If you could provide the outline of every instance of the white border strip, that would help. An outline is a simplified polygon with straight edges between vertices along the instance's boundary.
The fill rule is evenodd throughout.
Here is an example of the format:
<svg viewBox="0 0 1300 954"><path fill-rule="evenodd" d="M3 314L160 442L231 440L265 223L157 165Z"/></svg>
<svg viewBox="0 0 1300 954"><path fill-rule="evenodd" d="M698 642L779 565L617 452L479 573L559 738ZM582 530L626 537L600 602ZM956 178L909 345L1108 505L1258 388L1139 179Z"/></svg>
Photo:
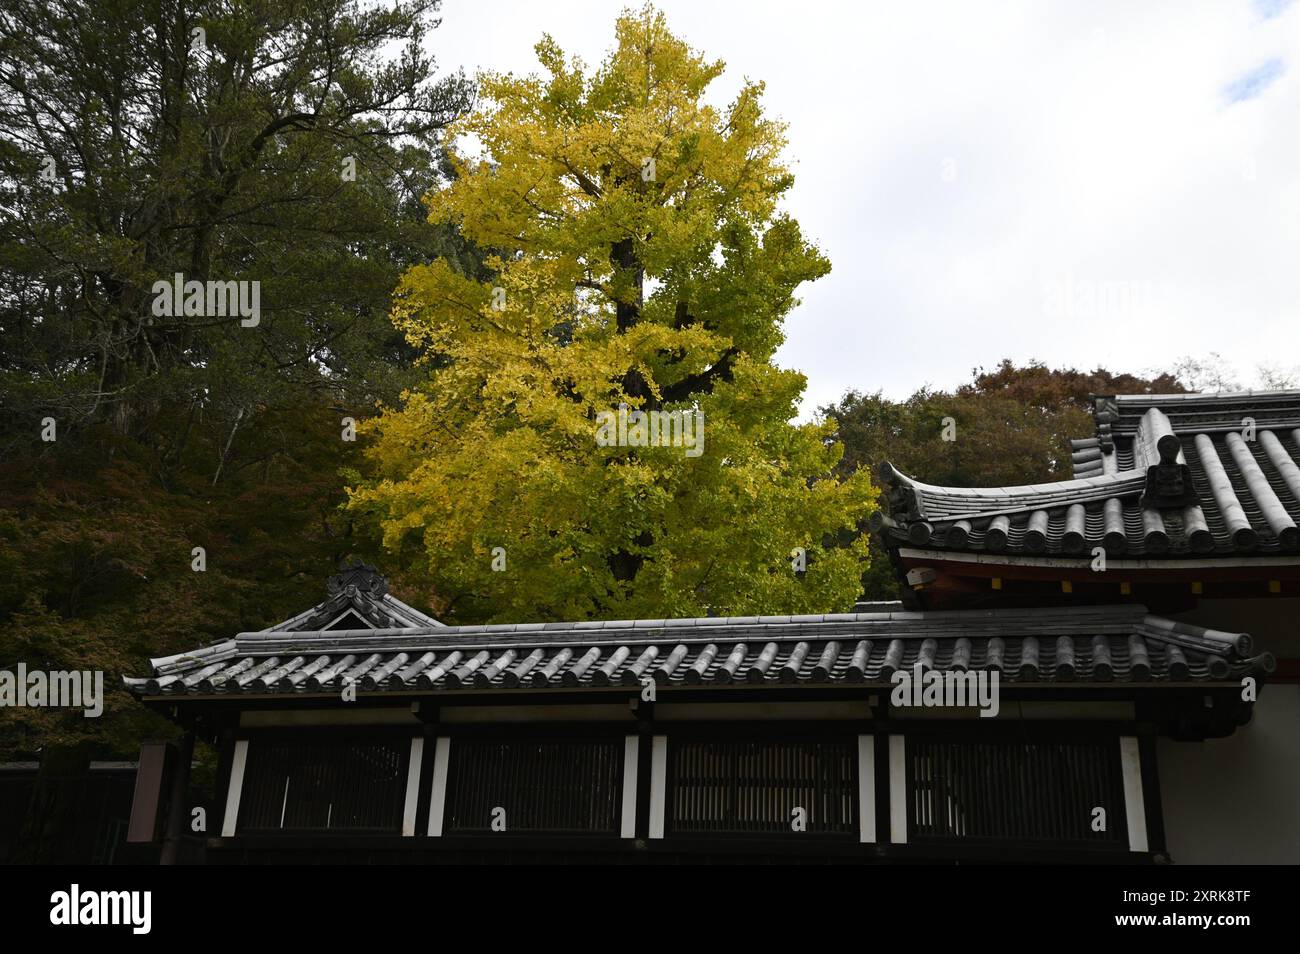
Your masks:
<svg viewBox="0 0 1300 954"><path fill-rule="evenodd" d="M427 832L428 837L440 837L442 833L446 796L450 741L450 737L437 737L435 746L429 816Z"/></svg>
<svg viewBox="0 0 1300 954"><path fill-rule="evenodd" d="M905 737L901 735L889 735L890 840L892 844L907 844L907 805Z"/></svg>
<svg viewBox="0 0 1300 954"><path fill-rule="evenodd" d="M635 838L638 773L639 738L634 735L627 735L625 739L623 774L622 812L620 838Z"/></svg>
<svg viewBox="0 0 1300 954"><path fill-rule="evenodd" d="M238 740L235 742L222 831L222 837L232 837L235 833L244 773L246 764L248 744L248 740Z"/></svg>
<svg viewBox="0 0 1300 954"><path fill-rule="evenodd" d="M858 778L860 815L859 820L860 843L874 843L876 839L876 813L874 747L874 735L858 735Z"/></svg>
<svg viewBox="0 0 1300 954"><path fill-rule="evenodd" d="M651 759L651 769L649 835L651 839L660 839L664 838L665 822L667 750L667 737L663 735L653 736Z"/></svg>
<svg viewBox="0 0 1300 954"><path fill-rule="evenodd" d="M1119 740L1129 847L1130 851L1143 852L1148 851L1148 840L1145 817L1144 797L1141 776L1141 758L1138 738L1130 736L1122 736Z"/></svg>
<svg viewBox="0 0 1300 954"><path fill-rule="evenodd" d="M411 742L407 784L402 829L402 837L414 837L423 751L423 738L418 736L412 738Z"/></svg>

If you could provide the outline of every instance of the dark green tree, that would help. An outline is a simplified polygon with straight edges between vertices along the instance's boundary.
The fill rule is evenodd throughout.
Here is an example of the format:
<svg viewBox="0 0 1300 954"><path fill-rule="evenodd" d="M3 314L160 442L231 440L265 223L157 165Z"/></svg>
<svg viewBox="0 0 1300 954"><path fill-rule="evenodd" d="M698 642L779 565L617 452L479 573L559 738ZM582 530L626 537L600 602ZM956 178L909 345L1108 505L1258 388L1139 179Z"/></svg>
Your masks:
<svg viewBox="0 0 1300 954"><path fill-rule="evenodd" d="M428 230L417 200L442 178L438 130L467 107L471 90L460 74L437 79L425 43L438 3L419 0L376 6L348 0L313 0L296 4L155 0L12 0L0 14L0 393L9 412L0 426L0 445L37 437L33 417L54 416L66 434L100 421L153 447L164 470L181 458L194 414L221 421L228 433L247 428L259 405L275 405L305 389L360 399L397 393L392 371L405 345L386 319L389 297L402 266L448 251L448 233ZM194 281L257 281L260 288L260 323L251 328L240 316L155 315L153 283L177 274Z"/></svg>
<svg viewBox="0 0 1300 954"><path fill-rule="evenodd" d="M357 464L355 444L342 440L341 417L361 418L401 394L416 355L387 317L393 289L405 268L442 257L472 275L482 258L452 227L430 228L419 200L450 176L440 131L472 102L472 86L459 74L439 77L428 50L438 4L429 0L261 2L145 0L7 0L0 12L0 651L0 666L106 670L110 695L103 719L46 710L7 711L0 729L0 758L88 738L105 753L130 754L151 718L117 687L120 674L141 671L144 659L282 619L320 599L323 578L344 554L368 551L337 507L343 501L341 467ZM254 326L237 315L156 315L153 285L178 273L187 280L259 282L260 317ZM192 547L207 549L207 571L191 571Z"/></svg>

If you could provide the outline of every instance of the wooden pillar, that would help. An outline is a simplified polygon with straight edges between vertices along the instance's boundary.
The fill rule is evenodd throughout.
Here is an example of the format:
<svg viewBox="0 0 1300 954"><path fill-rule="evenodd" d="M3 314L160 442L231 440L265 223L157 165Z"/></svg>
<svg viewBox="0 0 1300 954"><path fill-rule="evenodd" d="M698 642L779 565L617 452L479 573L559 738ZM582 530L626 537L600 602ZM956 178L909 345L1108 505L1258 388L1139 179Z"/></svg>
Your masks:
<svg viewBox="0 0 1300 954"><path fill-rule="evenodd" d="M422 762L418 784L417 807L414 822L414 832L428 834L430 814L433 806L433 783L431 767L436 754L440 715L440 708L427 700L420 703L416 711L422 723L420 735L422 742Z"/></svg>
<svg viewBox="0 0 1300 954"><path fill-rule="evenodd" d="M637 847L643 847L646 839L650 838L651 817L652 765L653 738L655 729L654 718L655 703L641 699L639 694L631 700L637 724L638 741L636 752L636 805L635 838L638 842Z"/></svg>
<svg viewBox="0 0 1300 954"><path fill-rule="evenodd" d="M906 784L906 752L905 737L901 734L892 734L888 736L889 754L889 784L890 842L894 844L907 844L907 804L908 796Z"/></svg>
<svg viewBox="0 0 1300 954"><path fill-rule="evenodd" d="M625 739L623 767L622 806L621 815L620 838L631 839L636 837L639 748L639 735L627 735Z"/></svg>
<svg viewBox="0 0 1300 954"><path fill-rule="evenodd" d="M889 743L888 724L888 710L886 706L883 712L879 713L882 723L874 734L875 814L875 828L878 843L888 843L891 820L890 811Z"/></svg>
<svg viewBox="0 0 1300 954"><path fill-rule="evenodd" d="M415 836L421 777L424 742L424 735L420 734L411 738L408 762L407 782L403 814L402 833L403 838Z"/></svg>
<svg viewBox="0 0 1300 954"><path fill-rule="evenodd" d="M1123 736L1119 738L1122 776L1129 850L1136 852L1146 852L1148 848L1147 819L1142 780L1141 757L1138 737L1133 736Z"/></svg>
<svg viewBox="0 0 1300 954"><path fill-rule="evenodd" d="M232 759L222 819L222 838L235 836L236 830L249 742L245 738L234 741Z"/></svg>
<svg viewBox="0 0 1300 954"><path fill-rule="evenodd" d="M166 786L174 767L175 753L173 745L161 742L144 742L141 746L134 787L130 820L126 839L128 843L156 843L158 839L162 810L166 802Z"/></svg>
<svg viewBox="0 0 1300 954"><path fill-rule="evenodd" d="M651 744L651 761L649 803L649 838L654 839L663 839L665 834L667 758L667 735L654 735Z"/></svg>
<svg viewBox="0 0 1300 954"><path fill-rule="evenodd" d="M192 727L185 732L177 748L177 759L172 775L166 834L160 857L160 864L169 865L179 864L180 849L189 815L188 800L189 785L195 738Z"/></svg>
<svg viewBox="0 0 1300 954"><path fill-rule="evenodd" d="M430 804L426 833L428 837L441 837L443 833L451 740L448 736L436 737L431 781Z"/></svg>
<svg viewBox="0 0 1300 954"><path fill-rule="evenodd" d="M871 734L861 734L857 736L858 748L859 833L859 842L864 843L874 843L876 839L876 803L875 792L876 782L875 759L875 737Z"/></svg>
<svg viewBox="0 0 1300 954"><path fill-rule="evenodd" d="M1149 848L1158 862L1169 862L1169 858L1164 828L1162 804L1157 764L1157 731L1154 725L1146 724L1139 727L1138 733L1141 770Z"/></svg>
<svg viewBox="0 0 1300 954"><path fill-rule="evenodd" d="M216 743L218 750L217 773L208 822L209 834L220 835L224 824L224 816L225 802L233 769L235 738L237 718L235 725L226 725L216 733Z"/></svg>

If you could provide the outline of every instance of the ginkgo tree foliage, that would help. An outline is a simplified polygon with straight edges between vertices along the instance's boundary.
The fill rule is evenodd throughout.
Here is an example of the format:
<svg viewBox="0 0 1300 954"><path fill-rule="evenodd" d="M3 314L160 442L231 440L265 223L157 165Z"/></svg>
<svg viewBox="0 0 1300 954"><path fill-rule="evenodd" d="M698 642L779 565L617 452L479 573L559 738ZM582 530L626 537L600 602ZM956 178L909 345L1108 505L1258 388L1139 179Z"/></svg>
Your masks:
<svg viewBox="0 0 1300 954"><path fill-rule="evenodd" d="M830 264L780 205L794 178L782 159L786 127L762 111L763 83L745 81L728 105L713 104L707 91L725 69L670 33L661 14L649 7L617 19L615 49L596 70L568 57L548 35L535 47L544 75L481 75L478 107L449 131L464 147L451 185L426 197L431 224L453 224L490 255L482 274L467 274L443 259L407 270L396 294L393 319L424 356L428 378L362 426L368 440L367 472L355 474L349 506L381 530L384 544L404 571L427 574L447 619L464 621L840 611L859 593L867 550L858 530L875 498L866 473L837 477L840 454L826 423L791 424L806 378L772 363L799 285L827 274ZM686 411L703 413L703 454L687 455L681 446L599 446L597 418L624 405L631 411Z"/></svg>

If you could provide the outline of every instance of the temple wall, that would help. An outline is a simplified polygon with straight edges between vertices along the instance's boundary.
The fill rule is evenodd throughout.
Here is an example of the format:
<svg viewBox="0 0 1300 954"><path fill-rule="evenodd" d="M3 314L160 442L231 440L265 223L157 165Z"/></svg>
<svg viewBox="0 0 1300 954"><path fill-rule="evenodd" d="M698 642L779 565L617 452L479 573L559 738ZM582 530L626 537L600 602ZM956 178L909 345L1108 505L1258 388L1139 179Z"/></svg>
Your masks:
<svg viewBox="0 0 1300 954"><path fill-rule="evenodd" d="M1158 765L1168 849L1175 864L1240 864L1247 863L1300 864L1300 684L1275 683L1262 688L1252 721L1229 738L1193 743L1158 740ZM1246 600L1205 600L1196 611L1175 617L1199 625L1249 632L1254 639L1256 650L1268 650L1280 658L1300 658L1300 600L1282 598Z"/></svg>

